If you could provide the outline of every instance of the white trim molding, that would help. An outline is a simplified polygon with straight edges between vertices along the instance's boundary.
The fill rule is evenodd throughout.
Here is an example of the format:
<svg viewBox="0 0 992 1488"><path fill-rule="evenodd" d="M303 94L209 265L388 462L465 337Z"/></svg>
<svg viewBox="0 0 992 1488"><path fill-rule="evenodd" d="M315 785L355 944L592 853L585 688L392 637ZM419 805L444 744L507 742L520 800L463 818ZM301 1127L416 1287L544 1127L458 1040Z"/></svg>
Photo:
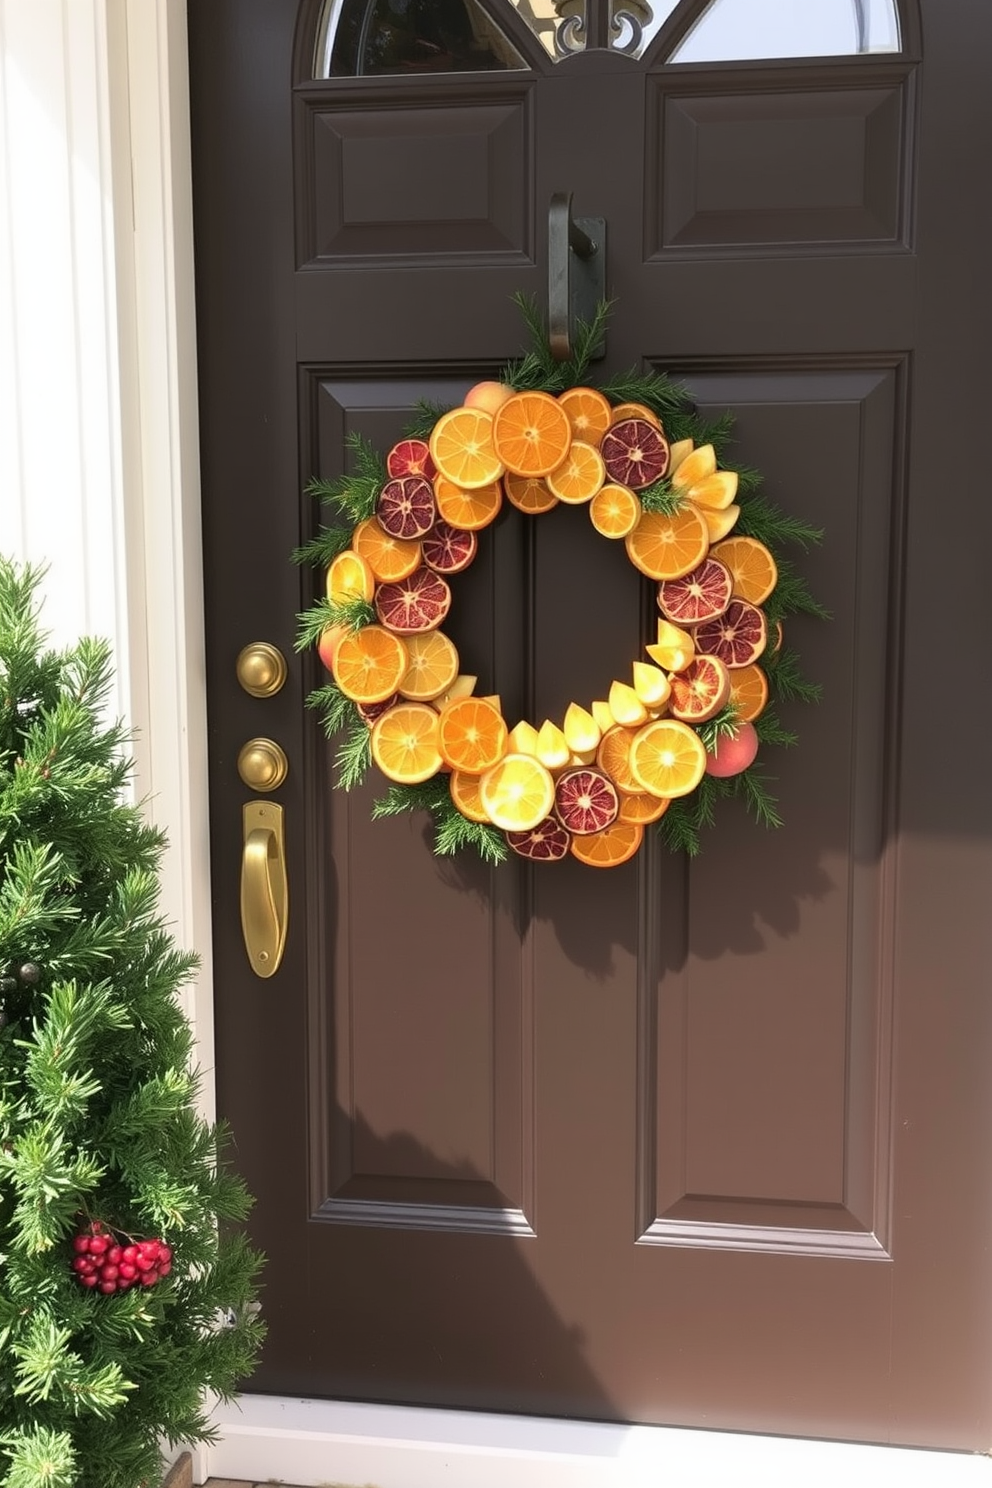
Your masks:
<svg viewBox="0 0 992 1488"><path fill-rule="evenodd" d="M378 1488L578 1488L835 1488L842 1483L851 1488L991 1488L992 1459L977 1455L646 1426L586 1422L245 1395L238 1403L217 1408L221 1442L207 1451L211 1476L223 1479L279 1480L298 1485L373 1485Z"/></svg>

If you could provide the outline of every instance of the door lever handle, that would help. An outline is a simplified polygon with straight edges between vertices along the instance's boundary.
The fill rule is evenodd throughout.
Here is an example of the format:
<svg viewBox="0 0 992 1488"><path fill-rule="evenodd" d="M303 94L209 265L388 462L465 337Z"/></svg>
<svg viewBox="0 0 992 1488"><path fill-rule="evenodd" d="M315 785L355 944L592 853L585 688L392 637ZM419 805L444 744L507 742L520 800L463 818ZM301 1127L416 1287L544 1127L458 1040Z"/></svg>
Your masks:
<svg viewBox="0 0 992 1488"><path fill-rule="evenodd" d="M243 806L243 849L240 894L241 919L245 948L252 971L260 978L269 978L278 970L284 951L288 924L288 886L286 869L283 808L274 802L252 801Z"/></svg>
<svg viewBox="0 0 992 1488"><path fill-rule="evenodd" d="M571 193L556 193L551 196L548 224L548 329L551 352L557 360L568 360L573 354L577 321L592 323L598 305L605 297L606 273L606 222L604 218L573 218ZM593 352L594 360L605 355L605 334Z"/></svg>

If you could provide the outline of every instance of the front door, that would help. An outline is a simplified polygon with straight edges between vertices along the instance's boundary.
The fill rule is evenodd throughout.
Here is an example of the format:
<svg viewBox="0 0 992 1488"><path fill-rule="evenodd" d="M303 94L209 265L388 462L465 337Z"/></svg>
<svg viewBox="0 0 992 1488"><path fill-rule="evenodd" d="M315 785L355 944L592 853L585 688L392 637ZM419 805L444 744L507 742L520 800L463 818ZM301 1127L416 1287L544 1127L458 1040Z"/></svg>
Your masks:
<svg viewBox="0 0 992 1488"><path fill-rule="evenodd" d="M264 1300L270 1335L252 1388L266 1392L988 1449L992 1436L992 1122L989 875L987 564L992 544L982 471L988 383L977 321L990 223L975 186L989 136L983 59L992 54L992 13L966 0L795 5L752 0L630 5L326 0L189 0L211 752L218 1093L257 1203L252 1235L268 1255ZM834 619L790 624L789 639L825 690L821 706L789 714L802 748L773 757L785 827L764 833L729 806L692 862L657 841L618 870L435 859L424 820L369 821L375 787L332 792L332 751L303 700L321 676L315 656L293 657L294 619L316 592L289 557L320 520L303 484L342 470L350 430L389 447L421 397L450 404L522 347L513 291L545 296L548 202L571 191L577 215L605 218L612 317L603 372L654 366L685 379L701 409L736 413L737 456L763 470L771 499L827 533L803 567ZM458 591L452 632L469 670L517 717L555 717L627 669L648 610L637 574L572 508L534 522L504 512ZM249 971L239 921L242 803L237 752L258 735L283 747L291 929L281 970L263 981ZM287 686L268 699L241 690L234 659L252 640L274 642L290 660Z"/></svg>

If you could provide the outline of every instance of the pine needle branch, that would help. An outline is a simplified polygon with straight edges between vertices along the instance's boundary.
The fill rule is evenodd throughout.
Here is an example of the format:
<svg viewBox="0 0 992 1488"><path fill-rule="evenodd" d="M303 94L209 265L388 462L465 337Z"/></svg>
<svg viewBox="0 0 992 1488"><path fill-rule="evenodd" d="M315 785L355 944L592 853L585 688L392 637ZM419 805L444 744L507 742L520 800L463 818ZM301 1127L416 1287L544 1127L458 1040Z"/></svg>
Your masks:
<svg viewBox="0 0 992 1488"><path fill-rule="evenodd" d="M404 427L404 437L427 441L436 423L452 406L425 399L417 399L415 410Z"/></svg>
<svg viewBox="0 0 992 1488"><path fill-rule="evenodd" d="M319 568L327 567L341 552L350 547L352 538L352 528L335 526L321 528L317 535L304 545L295 549L292 555L292 561L298 564L304 564Z"/></svg>
<svg viewBox="0 0 992 1488"><path fill-rule="evenodd" d="M829 611L813 596L804 577L798 573L789 561L779 558L777 562L778 576L776 587L763 606L768 621L772 624L791 615L804 614L823 620L831 619Z"/></svg>
<svg viewBox="0 0 992 1488"><path fill-rule="evenodd" d="M795 543L807 551L822 540L824 532L799 518L786 513L762 496L751 494L741 502L741 512L735 529L738 534L754 537L772 548L787 542Z"/></svg>
<svg viewBox="0 0 992 1488"><path fill-rule="evenodd" d="M791 731L784 728L776 713L773 709L767 709L758 717L754 725L761 746L792 747L798 744L798 735Z"/></svg>
<svg viewBox="0 0 992 1488"><path fill-rule="evenodd" d="M696 730L708 753L714 754L720 738L733 737L737 728L738 710L733 703L728 701L714 717L697 726Z"/></svg>
<svg viewBox="0 0 992 1488"><path fill-rule="evenodd" d="M411 811L428 811L433 813L439 809L443 799L451 801L446 779L441 776L436 776L421 784L413 785L391 784L384 796L373 801L371 813L373 820L399 815Z"/></svg>
<svg viewBox="0 0 992 1488"><path fill-rule="evenodd" d="M335 758L335 765L337 772L336 786L348 791L361 784L372 762L370 736L370 729L361 721L348 732L338 749Z"/></svg>
<svg viewBox="0 0 992 1488"><path fill-rule="evenodd" d="M684 495L674 490L667 478L662 478L640 492L639 497L642 509L647 512L673 516L682 509L685 499Z"/></svg>
<svg viewBox="0 0 992 1488"><path fill-rule="evenodd" d="M798 655L792 648L784 647L776 653L766 653L761 663L767 675L772 692L784 701L798 701L808 703L819 702L822 696L822 685L807 680L801 669Z"/></svg>
<svg viewBox="0 0 992 1488"><path fill-rule="evenodd" d="M384 459L372 444L356 431L346 435L345 446L353 456L353 471L330 479L314 477L306 484L305 493L333 507L354 525L374 514L380 492L388 477Z"/></svg>
<svg viewBox="0 0 992 1488"><path fill-rule="evenodd" d="M335 683L327 683L309 694L306 700L306 706L319 712L326 736L330 737L346 728L355 728L362 721L353 701L347 698Z"/></svg>
<svg viewBox="0 0 992 1488"><path fill-rule="evenodd" d="M308 610L297 615L298 631L294 647L298 653L315 644L328 627L344 626L354 633L375 622L376 613L373 605L367 601L356 599L339 602L321 598Z"/></svg>
<svg viewBox="0 0 992 1488"><path fill-rule="evenodd" d="M662 422L668 437L683 437L672 434L673 420L690 417L686 412L689 403L687 391L681 384L673 383L668 377L653 371L641 371L633 368L624 373L615 375L602 386L602 390L613 403L640 402L653 410Z"/></svg>
<svg viewBox="0 0 992 1488"><path fill-rule="evenodd" d="M470 821L459 812L451 802L450 809L440 808L435 817L435 852L440 856L449 856L469 847L474 848L485 862L496 866L507 859L508 849L503 835L490 825Z"/></svg>
<svg viewBox="0 0 992 1488"><path fill-rule="evenodd" d="M729 780L731 793L743 800L747 809L757 822L767 828L779 828L782 824L782 819L777 809L777 801L768 788L765 777L757 765L753 765Z"/></svg>
<svg viewBox="0 0 992 1488"><path fill-rule="evenodd" d="M684 798L675 798L658 823L658 831L669 850L676 853L684 853L691 858L699 854L701 845L698 828L694 820L694 815Z"/></svg>
<svg viewBox="0 0 992 1488"><path fill-rule="evenodd" d="M581 319L577 321L574 334L574 349L572 357L561 364L565 387L582 385L586 382L591 362L602 346L613 302L604 298L598 302L591 320L587 322Z"/></svg>

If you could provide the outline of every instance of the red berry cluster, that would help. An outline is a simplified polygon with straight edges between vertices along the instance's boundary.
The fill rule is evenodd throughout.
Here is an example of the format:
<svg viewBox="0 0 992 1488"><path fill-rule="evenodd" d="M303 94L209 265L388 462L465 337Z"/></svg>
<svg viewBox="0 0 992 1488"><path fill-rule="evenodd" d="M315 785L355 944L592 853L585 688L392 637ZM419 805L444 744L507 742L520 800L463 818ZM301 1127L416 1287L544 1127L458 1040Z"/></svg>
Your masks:
<svg viewBox="0 0 992 1488"><path fill-rule="evenodd" d="M72 1268L79 1283L87 1289L95 1288L107 1295L125 1291L135 1285L150 1287L171 1273L171 1248L158 1239L136 1241L116 1233L98 1220L73 1237L72 1246L74 1253Z"/></svg>

